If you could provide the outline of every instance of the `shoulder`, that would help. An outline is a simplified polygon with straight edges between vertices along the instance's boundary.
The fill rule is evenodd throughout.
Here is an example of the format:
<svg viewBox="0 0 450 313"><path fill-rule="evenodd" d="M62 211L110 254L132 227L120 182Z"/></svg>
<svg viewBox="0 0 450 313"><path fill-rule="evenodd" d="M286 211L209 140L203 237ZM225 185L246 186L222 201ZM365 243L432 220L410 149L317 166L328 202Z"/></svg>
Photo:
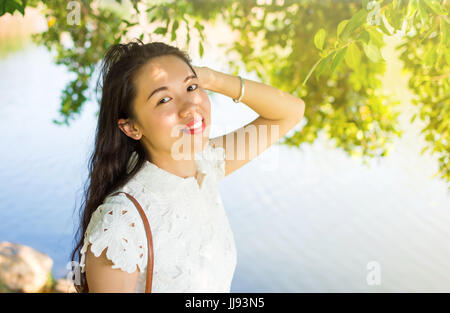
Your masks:
<svg viewBox="0 0 450 313"><path fill-rule="evenodd" d="M92 252L96 257L100 256L106 248L106 257L114 263L113 268L119 268L129 273L134 272L138 266L141 272L146 265L146 258L147 252L145 228L141 217L135 206L131 200L127 198L125 194L122 193L114 196L108 196L102 204L96 209L92 215L84 237L84 244L81 252L82 254L81 266L83 272L85 253L89 245Z"/></svg>

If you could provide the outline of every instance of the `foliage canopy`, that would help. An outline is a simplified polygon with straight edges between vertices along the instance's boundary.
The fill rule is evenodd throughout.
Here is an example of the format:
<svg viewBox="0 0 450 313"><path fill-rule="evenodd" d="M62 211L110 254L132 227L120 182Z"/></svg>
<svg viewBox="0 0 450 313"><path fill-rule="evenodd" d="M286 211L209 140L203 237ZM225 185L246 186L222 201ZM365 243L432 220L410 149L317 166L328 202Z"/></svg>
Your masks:
<svg viewBox="0 0 450 313"><path fill-rule="evenodd" d="M175 41L181 29L187 29L186 46L190 44L192 31L201 37L197 48L200 55L204 55L205 25L220 18L239 36L230 43L227 51L238 55L242 64L229 61L233 74L237 74L239 66L244 66L248 72L255 71L262 81L302 98L308 106L305 115L306 125L284 140L283 144L299 147L302 142L313 142L322 130L336 146L350 154L363 157L381 157L386 155L393 137L401 135L397 122L396 100L383 93L380 77L386 71L386 64L380 50L385 44L385 37L401 33L404 42L398 46L405 69L411 73L409 87L416 96L413 102L418 108L419 116L426 124L422 131L428 144L421 153L428 149L439 157L439 170L436 174L448 182L450 178L449 153L450 56L449 1L426 0L392 1L351 0L347 1L325 0L248 0L238 1L226 0L208 1L204 0L156 1L122 0L94 1L79 0L80 14L76 24L70 23L68 1L45 1L44 13L48 21L48 30L34 36L35 42L57 52L56 63L65 65L76 76L63 90L60 110L63 120L53 122L68 125L89 97L89 82L96 66L105 51L111 44L130 40L129 29L139 24L143 17L151 24L140 35L140 39L150 39L152 34L162 35L168 43ZM36 6L39 1L13 0L0 0L0 16L17 10L24 14L24 6ZM63 44L62 36L70 37L71 45Z"/></svg>

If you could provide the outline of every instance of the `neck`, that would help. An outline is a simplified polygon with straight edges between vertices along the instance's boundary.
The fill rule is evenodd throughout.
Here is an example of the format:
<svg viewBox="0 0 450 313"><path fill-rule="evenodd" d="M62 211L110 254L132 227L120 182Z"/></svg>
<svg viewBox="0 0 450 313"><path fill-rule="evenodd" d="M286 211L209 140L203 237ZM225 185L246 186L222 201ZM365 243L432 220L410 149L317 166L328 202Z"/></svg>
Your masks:
<svg viewBox="0 0 450 313"><path fill-rule="evenodd" d="M160 168L166 171L178 176L182 178L196 177L197 173L197 166L194 158L194 154L190 157L186 159L182 158L179 160L174 159L170 154L152 154L151 162Z"/></svg>

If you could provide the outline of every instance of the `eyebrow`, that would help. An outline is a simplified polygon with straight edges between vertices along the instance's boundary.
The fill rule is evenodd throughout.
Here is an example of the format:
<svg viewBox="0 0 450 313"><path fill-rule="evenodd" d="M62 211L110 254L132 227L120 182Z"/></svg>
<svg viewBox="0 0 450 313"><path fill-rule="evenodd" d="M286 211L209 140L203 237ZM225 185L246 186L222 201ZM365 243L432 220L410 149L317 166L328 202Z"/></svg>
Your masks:
<svg viewBox="0 0 450 313"><path fill-rule="evenodd" d="M157 88L154 90L152 92L148 97L146 101L148 101L152 96L153 95L158 92L163 90L167 90L168 88L167 86L164 86ZM197 76L195 75L190 75L186 77L183 81L183 83L185 83L190 79L197 78Z"/></svg>

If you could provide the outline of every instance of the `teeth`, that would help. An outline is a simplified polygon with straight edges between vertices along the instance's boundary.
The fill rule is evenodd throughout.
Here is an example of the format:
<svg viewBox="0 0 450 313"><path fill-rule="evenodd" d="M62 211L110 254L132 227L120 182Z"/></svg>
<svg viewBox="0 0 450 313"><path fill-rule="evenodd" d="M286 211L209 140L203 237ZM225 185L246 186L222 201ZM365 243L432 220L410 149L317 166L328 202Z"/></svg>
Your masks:
<svg viewBox="0 0 450 313"><path fill-rule="evenodd" d="M199 121L195 123L192 127L189 128L194 129L201 127L202 125L202 120L199 120Z"/></svg>

